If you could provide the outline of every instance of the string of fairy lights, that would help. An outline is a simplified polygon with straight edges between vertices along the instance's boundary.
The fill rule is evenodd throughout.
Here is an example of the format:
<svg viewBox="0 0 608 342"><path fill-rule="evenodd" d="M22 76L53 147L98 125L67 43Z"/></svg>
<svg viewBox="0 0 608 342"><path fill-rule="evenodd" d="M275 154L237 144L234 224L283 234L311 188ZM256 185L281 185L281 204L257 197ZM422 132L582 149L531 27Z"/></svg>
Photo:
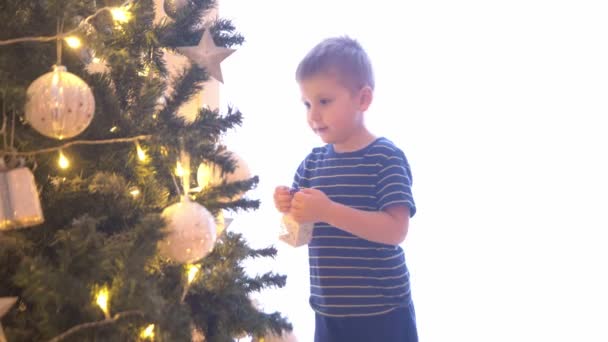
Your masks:
<svg viewBox="0 0 608 342"><path fill-rule="evenodd" d="M3 113L3 123L0 130L0 134L5 136L4 150L0 150L0 157L6 156L15 158L32 156L45 153L57 153L57 166L63 170L70 168L71 164L69 157L64 151L71 146L78 145L89 145L123 143L134 143L137 157L140 162L145 163L149 161L149 156L146 151L146 147L141 143L151 137L145 135L133 137L101 140L81 140L71 141L56 147L29 151L17 151L11 146L14 139L14 119L10 138L11 144L7 146L6 137L9 133L8 116L4 108ZM59 32L55 36L35 37L24 37L0 41L0 46L28 42L47 42L56 41L60 46L61 42L72 49L79 49L83 47L83 43L78 34L91 20L104 11L109 11L114 21L115 25L119 26L128 22L132 17L130 12L131 2L129 1L117 7L105 7L98 10L93 14L84 19L77 27L65 33ZM108 286L105 284L93 287L92 301L101 311L106 319L100 321L84 323L73 327L52 339L51 342L58 342L79 331L93 327L114 323L120 319L133 315L144 315L139 311L130 311L113 314L110 305L112 294ZM183 153L177 161L174 175L182 179L182 188L186 197L189 191L190 164L188 155ZM183 265L185 284L181 298L182 303L191 285L199 277L201 266L198 264L187 263ZM154 340L156 327L154 324L148 324L140 328L139 339L150 341ZM198 179L199 187L204 188L210 184L212 175L207 171L203 179ZM129 192L134 198L140 195L139 189L134 188ZM94 63L102 63L103 61L94 56L90 62ZM119 129L115 126L109 130L113 133ZM60 51L58 57L60 61Z"/></svg>

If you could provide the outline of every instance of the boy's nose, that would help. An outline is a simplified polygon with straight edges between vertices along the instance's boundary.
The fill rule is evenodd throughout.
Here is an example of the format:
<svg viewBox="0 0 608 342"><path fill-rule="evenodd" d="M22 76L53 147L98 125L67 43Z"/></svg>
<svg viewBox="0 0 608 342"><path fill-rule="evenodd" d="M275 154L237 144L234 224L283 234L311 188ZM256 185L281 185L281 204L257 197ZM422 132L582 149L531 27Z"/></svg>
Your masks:
<svg viewBox="0 0 608 342"><path fill-rule="evenodd" d="M316 121L320 119L320 111L313 107L312 106L309 110L309 117L312 121Z"/></svg>

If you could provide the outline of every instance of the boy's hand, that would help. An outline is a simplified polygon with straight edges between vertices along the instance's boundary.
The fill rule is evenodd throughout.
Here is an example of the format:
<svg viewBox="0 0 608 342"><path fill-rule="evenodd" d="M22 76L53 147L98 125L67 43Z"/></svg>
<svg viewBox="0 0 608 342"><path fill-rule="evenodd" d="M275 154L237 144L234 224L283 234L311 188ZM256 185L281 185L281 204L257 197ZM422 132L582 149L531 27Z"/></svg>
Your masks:
<svg viewBox="0 0 608 342"><path fill-rule="evenodd" d="M323 192L317 189L309 188L304 188L297 192L294 196L291 206L290 213L298 223L317 222L326 222L328 213L333 203Z"/></svg>
<svg viewBox="0 0 608 342"><path fill-rule="evenodd" d="M275 206L279 212L284 213L289 213L293 196L290 192L290 188L286 186L279 186L275 188L274 195L274 200Z"/></svg>

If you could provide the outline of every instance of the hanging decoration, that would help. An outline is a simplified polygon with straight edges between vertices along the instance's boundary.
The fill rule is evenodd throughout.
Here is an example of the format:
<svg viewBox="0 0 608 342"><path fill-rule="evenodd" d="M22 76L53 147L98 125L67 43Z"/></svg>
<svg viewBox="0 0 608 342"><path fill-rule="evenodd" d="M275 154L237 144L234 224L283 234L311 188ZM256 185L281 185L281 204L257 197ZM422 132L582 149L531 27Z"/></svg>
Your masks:
<svg viewBox="0 0 608 342"><path fill-rule="evenodd" d="M77 76L68 72L64 66L55 64L53 71L39 77L27 88L27 101L25 107L25 115L26 119L34 129L45 136L61 140L76 136L86 129L92 120L95 108L95 101L91 90L87 84Z"/></svg>
<svg viewBox="0 0 608 342"><path fill-rule="evenodd" d="M188 3L188 0L164 0L163 4L163 8L165 13L168 17L172 19L176 19L178 13L184 9Z"/></svg>
<svg viewBox="0 0 608 342"><path fill-rule="evenodd" d="M0 342L7 342L6 336L4 334L1 322L2 317L5 315L16 302L17 301L17 297L0 297Z"/></svg>
<svg viewBox="0 0 608 342"><path fill-rule="evenodd" d="M221 174L221 170L218 164L210 162L204 162L199 165L197 172L196 176L198 186L195 191L200 191L208 187L212 186L216 186L221 184L223 178Z"/></svg>
<svg viewBox="0 0 608 342"><path fill-rule="evenodd" d="M197 179L198 187L192 190L195 191L200 191L210 186L219 186L222 182L231 183L239 181L244 181L250 179L251 173L246 161L236 153L229 151L223 152L226 153L235 161L235 167L233 172L225 172L222 176L222 172L220 166L214 163L206 162L200 164L197 170ZM222 202L229 202L238 200L245 194L242 192L230 198L226 197L218 199Z"/></svg>
<svg viewBox="0 0 608 342"><path fill-rule="evenodd" d="M245 181L251 178L251 173L249 168L245 160L239 155L233 152L226 152L230 155L235 162L235 167L233 172L225 173L223 178L226 183L231 183L241 181ZM245 192L245 190L231 197L223 197L218 200L224 202L232 202L240 199L244 196Z"/></svg>
<svg viewBox="0 0 608 342"><path fill-rule="evenodd" d="M216 226L215 219L211 213L203 206L190 200L189 194L190 170L190 156L182 150L179 160L177 164L176 174L182 178L182 183L183 195L180 202L174 204L164 209L161 215L167 223L166 229L167 235L164 239L159 242L159 251L164 257L168 258L177 263L190 263L199 260L212 251L216 240Z"/></svg>
<svg viewBox="0 0 608 342"><path fill-rule="evenodd" d="M28 227L41 224L44 220L34 176L28 167L19 167L8 170L2 170L0 167L0 231L10 229Z"/></svg>
<svg viewBox="0 0 608 342"><path fill-rule="evenodd" d="M284 242L294 247L299 247L307 244L311 241L314 224L312 223L301 223L301 224L294 220L292 216L288 214L283 214L281 221L281 231L279 235L279 239Z"/></svg>
<svg viewBox="0 0 608 342"><path fill-rule="evenodd" d="M237 50L217 46L214 41L209 26L204 31L201 40L197 46L178 47L177 50L182 54L188 57L192 62L205 69L209 75L223 84L223 78L220 65L222 61Z"/></svg>
<svg viewBox="0 0 608 342"><path fill-rule="evenodd" d="M161 255L178 263L187 263L196 261L204 257L211 252L214 246L216 238L216 224L213 216L206 208L199 204L188 199L188 196L182 196L182 200L164 209L161 215L167 222L166 230L168 234L160 243L159 248Z"/></svg>
<svg viewBox="0 0 608 342"><path fill-rule="evenodd" d="M235 161L235 167L233 172L225 173L224 180L228 183L248 180L251 176L249 168L245 160L239 155L234 152L227 151L225 153L229 154L231 158Z"/></svg>

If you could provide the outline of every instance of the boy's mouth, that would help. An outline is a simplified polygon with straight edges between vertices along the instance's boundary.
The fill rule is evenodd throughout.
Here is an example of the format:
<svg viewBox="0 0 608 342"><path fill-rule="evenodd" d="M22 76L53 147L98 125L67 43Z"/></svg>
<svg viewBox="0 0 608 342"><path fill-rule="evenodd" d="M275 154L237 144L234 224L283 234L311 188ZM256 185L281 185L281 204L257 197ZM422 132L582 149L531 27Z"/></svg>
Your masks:
<svg viewBox="0 0 608 342"><path fill-rule="evenodd" d="M327 131L328 127L319 127L314 129L315 133L319 134L323 133Z"/></svg>

